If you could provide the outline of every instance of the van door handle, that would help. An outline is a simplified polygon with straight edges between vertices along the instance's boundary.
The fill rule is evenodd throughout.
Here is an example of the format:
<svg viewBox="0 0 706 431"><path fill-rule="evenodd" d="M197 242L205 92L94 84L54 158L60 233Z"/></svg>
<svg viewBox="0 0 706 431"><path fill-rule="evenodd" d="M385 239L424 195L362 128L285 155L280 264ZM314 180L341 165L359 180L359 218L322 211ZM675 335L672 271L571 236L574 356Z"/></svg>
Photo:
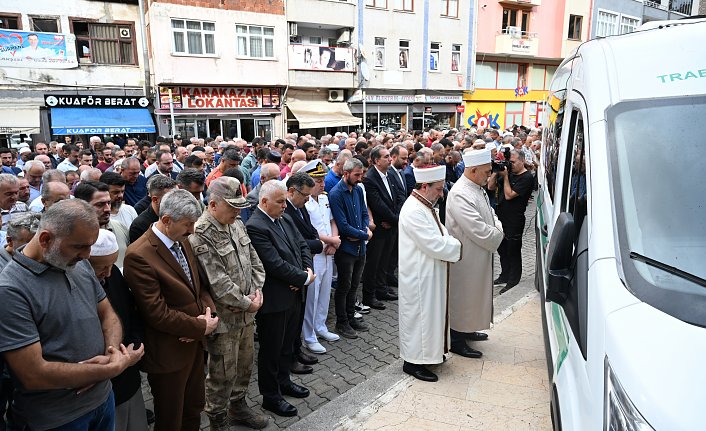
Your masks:
<svg viewBox="0 0 706 431"><path fill-rule="evenodd" d="M541 229L541 234L542 232L543 236L547 236L548 234L547 225L545 225L547 224L543 225Z"/></svg>

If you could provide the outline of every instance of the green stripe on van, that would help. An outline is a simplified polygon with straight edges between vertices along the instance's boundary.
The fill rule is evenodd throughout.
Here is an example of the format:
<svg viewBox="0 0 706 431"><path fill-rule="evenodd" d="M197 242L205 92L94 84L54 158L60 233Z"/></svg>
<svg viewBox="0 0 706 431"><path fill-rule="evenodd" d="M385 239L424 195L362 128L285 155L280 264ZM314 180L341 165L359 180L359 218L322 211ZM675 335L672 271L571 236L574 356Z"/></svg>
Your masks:
<svg viewBox="0 0 706 431"><path fill-rule="evenodd" d="M556 360L554 361L556 365L556 373L558 374L562 364L568 353L568 334L562 317L563 311L557 303L552 303L552 318L554 325L554 333L558 348Z"/></svg>

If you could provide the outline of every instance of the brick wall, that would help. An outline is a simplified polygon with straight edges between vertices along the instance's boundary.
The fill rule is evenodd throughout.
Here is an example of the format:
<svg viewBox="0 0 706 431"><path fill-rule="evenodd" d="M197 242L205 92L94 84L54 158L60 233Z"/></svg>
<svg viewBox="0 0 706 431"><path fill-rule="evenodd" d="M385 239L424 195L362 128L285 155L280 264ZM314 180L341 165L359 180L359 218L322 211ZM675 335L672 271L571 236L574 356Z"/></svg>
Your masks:
<svg viewBox="0 0 706 431"><path fill-rule="evenodd" d="M268 14L284 15L284 0L152 0L152 3L168 3L188 6L229 10Z"/></svg>

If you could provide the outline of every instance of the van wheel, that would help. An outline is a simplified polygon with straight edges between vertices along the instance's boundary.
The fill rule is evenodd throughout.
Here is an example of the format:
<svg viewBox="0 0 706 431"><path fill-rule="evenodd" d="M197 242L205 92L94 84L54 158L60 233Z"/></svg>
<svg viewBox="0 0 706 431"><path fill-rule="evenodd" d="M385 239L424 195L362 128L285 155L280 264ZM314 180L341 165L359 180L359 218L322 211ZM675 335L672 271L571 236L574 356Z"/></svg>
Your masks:
<svg viewBox="0 0 706 431"><path fill-rule="evenodd" d="M553 431L562 431L561 419L559 407L558 402L558 397L556 387L557 386L553 385L552 390L550 401L550 411Z"/></svg>

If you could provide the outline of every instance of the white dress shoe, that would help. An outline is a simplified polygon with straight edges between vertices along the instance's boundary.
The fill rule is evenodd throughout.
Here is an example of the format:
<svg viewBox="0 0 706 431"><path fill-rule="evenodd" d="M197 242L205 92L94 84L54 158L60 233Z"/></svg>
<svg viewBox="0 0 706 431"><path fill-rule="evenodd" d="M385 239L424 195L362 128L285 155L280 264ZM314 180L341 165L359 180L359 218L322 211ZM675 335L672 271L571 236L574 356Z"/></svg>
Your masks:
<svg viewBox="0 0 706 431"><path fill-rule="evenodd" d="M328 331L326 332L317 333L318 336L322 338L326 341L329 342L337 341L341 338L336 334Z"/></svg>
<svg viewBox="0 0 706 431"><path fill-rule="evenodd" d="M326 348L323 347L320 343L316 342L317 343L305 343L308 350L311 352L315 354L322 354L326 353Z"/></svg>

